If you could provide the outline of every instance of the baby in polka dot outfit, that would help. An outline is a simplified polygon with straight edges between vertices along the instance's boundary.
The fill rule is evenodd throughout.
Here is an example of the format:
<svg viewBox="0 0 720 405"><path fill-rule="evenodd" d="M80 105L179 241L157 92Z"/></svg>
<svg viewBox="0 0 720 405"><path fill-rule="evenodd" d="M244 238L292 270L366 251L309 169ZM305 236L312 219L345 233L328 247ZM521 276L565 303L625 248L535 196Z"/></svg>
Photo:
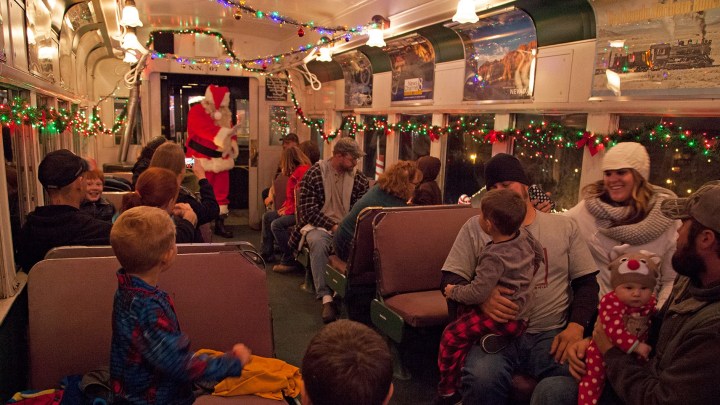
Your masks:
<svg viewBox="0 0 720 405"><path fill-rule="evenodd" d="M650 323L650 318L655 310L656 301L653 292L659 272L658 267L660 257L652 253L642 250L638 252L624 254L614 259L610 264L612 291L603 296L599 304L598 320L602 325L605 332L615 346L629 354L633 353L643 360L647 360L652 348L645 343ZM597 404L605 385L605 364L602 356L595 343L592 341L586 352L586 375L579 381L578 405Z"/></svg>

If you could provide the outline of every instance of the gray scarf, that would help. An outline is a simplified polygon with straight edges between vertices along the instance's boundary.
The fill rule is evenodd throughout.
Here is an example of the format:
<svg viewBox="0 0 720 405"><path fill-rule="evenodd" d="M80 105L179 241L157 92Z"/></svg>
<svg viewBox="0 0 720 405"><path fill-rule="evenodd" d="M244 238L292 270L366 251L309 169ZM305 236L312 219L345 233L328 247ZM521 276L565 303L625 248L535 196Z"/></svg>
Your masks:
<svg viewBox="0 0 720 405"><path fill-rule="evenodd" d="M665 232L675 221L666 217L660 211L661 201L667 198L674 198L674 194L669 190L656 186L652 186L654 192L650 200L651 209L644 219L637 223L625 225L613 226L630 215L631 208L627 206L614 206L604 202L599 197L585 198L585 203L588 210L595 218L599 233L619 242L637 246L652 242Z"/></svg>

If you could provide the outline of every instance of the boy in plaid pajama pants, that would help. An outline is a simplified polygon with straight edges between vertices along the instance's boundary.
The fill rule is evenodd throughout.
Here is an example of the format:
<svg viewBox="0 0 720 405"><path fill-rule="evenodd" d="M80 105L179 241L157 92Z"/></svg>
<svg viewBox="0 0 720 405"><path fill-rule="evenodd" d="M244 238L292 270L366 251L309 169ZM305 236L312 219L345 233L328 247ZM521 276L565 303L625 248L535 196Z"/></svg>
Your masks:
<svg viewBox="0 0 720 405"><path fill-rule="evenodd" d="M495 286L499 284L515 290L509 298L519 306L521 316L533 290L532 280L544 257L543 248L528 231L521 227L526 214L526 205L522 198L511 190L497 189L487 193L481 200L481 214L479 218L481 228L492 237L492 241L483 251L479 258L475 276L469 285L464 286L448 284L443 292L446 298L459 302L458 317L446 327L441 340L438 361L440 377L436 404L454 404L459 402L460 397L458 391L461 370L469 350L482 336L490 334L515 337L523 333L526 327L526 321L520 316L515 320L504 323L498 323L480 311L479 307L489 296Z"/></svg>

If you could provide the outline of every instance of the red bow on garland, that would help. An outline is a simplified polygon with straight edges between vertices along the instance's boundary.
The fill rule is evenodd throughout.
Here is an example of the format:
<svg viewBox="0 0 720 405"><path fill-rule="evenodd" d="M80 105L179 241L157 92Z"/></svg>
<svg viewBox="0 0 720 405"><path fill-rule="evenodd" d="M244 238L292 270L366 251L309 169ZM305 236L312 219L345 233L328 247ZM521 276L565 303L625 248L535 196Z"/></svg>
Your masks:
<svg viewBox="0 0 720 405"><path fill-rule="evenodd" d="M498 135L502 133L495 130L490 130L484 137L484 141L489 143L492 144L496 143L498 140Z"/></svg>
<svg viewBox="0 0 720 405"><path fill-rule="evenodd" d="M591 155L591 156L595 156L600 150L604 149L604 145L596 143L596 136L592 133L588 132L584 132L582 139L575 143L578 150L584 146L588 146L587 147Z"/></svg>

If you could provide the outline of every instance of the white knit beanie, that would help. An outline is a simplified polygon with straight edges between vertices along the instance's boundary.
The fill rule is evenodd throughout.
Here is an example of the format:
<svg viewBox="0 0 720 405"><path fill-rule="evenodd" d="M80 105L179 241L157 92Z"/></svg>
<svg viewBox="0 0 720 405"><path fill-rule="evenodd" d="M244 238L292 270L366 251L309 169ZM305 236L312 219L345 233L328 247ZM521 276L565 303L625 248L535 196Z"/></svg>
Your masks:
<svg viewBox="0 0 720 405"><path fill-rule="evenodd" d="M650 168L650 160L647 151L643 145L635 142L622 142L617 144L606 152L602 162L601 171L612 170L616 170L628 168L635 169L645 180L649 180Z"/></svg>

